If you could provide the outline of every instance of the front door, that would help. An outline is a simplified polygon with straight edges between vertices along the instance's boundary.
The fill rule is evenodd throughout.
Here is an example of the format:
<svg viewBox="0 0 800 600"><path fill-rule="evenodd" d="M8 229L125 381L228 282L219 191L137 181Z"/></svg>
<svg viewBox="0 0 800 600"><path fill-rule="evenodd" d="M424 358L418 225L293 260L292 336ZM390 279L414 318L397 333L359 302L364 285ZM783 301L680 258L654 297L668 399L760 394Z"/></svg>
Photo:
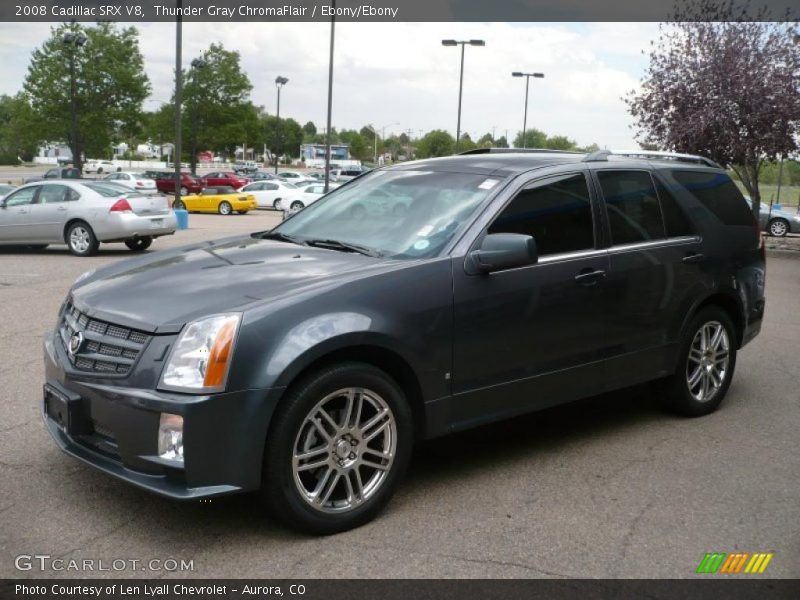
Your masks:
<svg viewBox="0 0 800 600"><path fill-rule="evenodd" d="M604 386L605 316L607 297L604 277L608 267L607 251L599 247L590 187L585 172L574 172L531 181L519 191L488 227L487 233L520 233L534 236L539 255L538 264L484 275L467 275L461 258L454 262L454 348L453 397L450 419L458 429L488 418L499 418L598 393Z"/></svg>
<svg viewBox="0 0 800 600"><path fill-rule="evenodd" d="M63 242L64 236L64 229L69 216L69 210L72 200L77 198L78 194L69 187L61 184L46 184L41 186L37 201L30 208L30 216L31 234L35 241L50 243Z"/></svg>
<svg viewBox="0 0 800 600"><path fill-rule="evenodd" d="M39 190L39 186L33 186L18 190L6 196L0 209L0 243L15 243L32 242L30 227L31 223L31 209Z"/></svg>

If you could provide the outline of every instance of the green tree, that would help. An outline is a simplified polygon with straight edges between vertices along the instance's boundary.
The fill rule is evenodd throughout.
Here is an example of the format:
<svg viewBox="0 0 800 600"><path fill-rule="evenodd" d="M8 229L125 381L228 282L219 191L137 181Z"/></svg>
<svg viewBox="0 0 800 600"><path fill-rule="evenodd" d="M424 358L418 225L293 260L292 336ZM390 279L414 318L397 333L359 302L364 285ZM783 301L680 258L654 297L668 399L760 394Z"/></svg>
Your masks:
<svg viewBox="0 0 800 600"><path fill-rule="evenodd" d="M250 145L262 140L251 137L258 128L258 117L257 110L250 101L251 82L241 67L239 52L226 50L222 44L211 44L184 72L185 81L183 98L184 108L184 131L188 144L189 156L192 172L196 170L197 153L202 150L226 151L241 144Z"/></svg>
<svg viewBox="0 0 800 600"><path fill-rule="evenodd" d="M418 142L416 150L416 158L424 158L444 156L452 154L454 146L454 138L447 132L443 130L434 130L429 132L423 137Z"/></svg>
<svg viewBox="0 0 800 600"><path fill-rule="evenodd" d="M304 140L311 140L315 137L317 133L317 129L315 125L312 121L308 121L305 125L303 125Z"/></svg>
<svg viewBox="0 0 800 600"><path fill-rule="evenodd" d="M508 142L505 136L502 136L496 140L495 143L495 147L500 148L508 148L509 146Z"/></svg>
<svg viewBox="0 0 800 600"><path fill-rule="evenodd" d="M285 155L294 157L299 156L300 150L300 146L304 140L304 129L295 119L281 117L279 128L277 116L272 115L265 115L261 120L261 126L264 133L264 142L271 151L277 156Z"/></svg>
<svg viewBox="0 0 800 600"><path fill-rule="evenodd" d="M342 130L339 135L340 142L350 144L350 154L353 158L364 161L367 160L372 160L374 149L374 137L367 138L359 132L352 130Z"/></svg>
<svg viewBox="0 0 800 600"><path fill-rule="evenodd" d="M546 147L547 139L547 135L538 129L532 128L525 131L524 144L523 141L523 136L522 131L518 132L514 140L514 148L542 148Z"/></svg>
<svg viewBox="0 0 800 600"><path fill-rule="evenodd" d="M575 150L577 147L577 143L573 140L570 139L565 136L551 136L553 137L548 137L545 143L545 148L559 150Z"/></svg>
<svg viewBox="0 0 800 600"><path fill-rule="evenodd" d="M477 146L483 148L489 148L494 147L494 141L491 133L486 133L477 141Z"/></svg>
<svg viewBox="0 0 800 600"><path fill-rule="evenodd" d="M150 93L150 83L144 71L144 62L139 47L139 33L135 27L121 28L109 22L100 22L94 28L75 23L66 24L51 28L51 37L33 52L23 88L30 101L32 112L31 130L38 138L52 140L69 139L71 135L70 60L74 56L76 79L76 99L79 135L77 142L78 154L99 157L109 155L111 145L119 132L126 136L136 133L141 124L142 103ZM83 32L87 37L87 43L81 47L65 44L62 35L67 32Z"/></svg>
<svg viewBox="0 0 800 600"><path fill-rule="evenodd" d="M36 153L37 147L41 141L38 137L35 130L35 118L29 102L22 92L14 96L0 95L0 164L17 164L20 159L27 161L31 160Z"/></svg>

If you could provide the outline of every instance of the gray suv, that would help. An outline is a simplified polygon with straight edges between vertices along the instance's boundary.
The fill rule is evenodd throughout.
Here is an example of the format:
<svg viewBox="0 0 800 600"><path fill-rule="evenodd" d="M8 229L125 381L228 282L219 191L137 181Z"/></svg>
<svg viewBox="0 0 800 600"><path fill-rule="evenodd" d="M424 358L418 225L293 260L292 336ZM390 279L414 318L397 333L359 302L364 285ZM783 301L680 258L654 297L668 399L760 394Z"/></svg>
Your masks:
<svg viewBox="0 0 800 600"><path fill-rule="evenodd" d="M46 426L63 451L131 484L171 498L189 500L258 489L271 513L302 530L325 535L362 525L377 515L398 487L415 442L627 386L653 381L668 409L695 418L718 408L732 381L738 351L759 333L764 311L765 255L759 229L742 195L724 171L707 159L689 156L477 151L457 156L413 162L374 171L346 184L270 230L141 256L85 273L68 292L55 329L44 341L46 376L42 406Z"/></svg>

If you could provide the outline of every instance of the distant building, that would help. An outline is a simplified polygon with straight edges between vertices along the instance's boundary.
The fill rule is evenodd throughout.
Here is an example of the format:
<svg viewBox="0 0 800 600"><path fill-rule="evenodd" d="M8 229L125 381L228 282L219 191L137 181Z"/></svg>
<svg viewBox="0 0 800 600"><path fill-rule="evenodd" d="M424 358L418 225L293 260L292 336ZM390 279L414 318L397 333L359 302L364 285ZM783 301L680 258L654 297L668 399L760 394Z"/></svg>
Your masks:
<svg viewBox="0 0 800 600"><path fill-rule="evenodd" d="M308 167L321 168L325 166L326 145L322 144L303 144L300 148L300 158ZM355 163L360 164L359 161L351 160L349 150L349 144L331 144L331 162L332 166L348 166Z"/></svg>
<svg viewBox="0 0 800 600"><path fill-rule="evenodd" d="M39 147L38 154L39 157L55 158L68 159L72 160L72 154L71 150L66 142L45 142Z"/></svg>

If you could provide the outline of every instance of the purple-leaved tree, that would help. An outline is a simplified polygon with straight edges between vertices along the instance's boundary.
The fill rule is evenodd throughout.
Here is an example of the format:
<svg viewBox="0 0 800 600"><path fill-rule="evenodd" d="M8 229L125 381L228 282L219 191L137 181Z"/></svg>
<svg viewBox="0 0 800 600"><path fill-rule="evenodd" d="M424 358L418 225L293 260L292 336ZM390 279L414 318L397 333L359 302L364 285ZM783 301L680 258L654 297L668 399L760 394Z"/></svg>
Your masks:
<svg viewBox="0 0 800 600"><path fill-rule="evenodd" d="M752 199L754 215L759 213L759 174L764 162L798 150L797 134L800 123L800 40L796 23L788 20L778 22L765 20L770 17L763 11L751 16L731 0L709 8L709 4L695 1L683 5L674 13L674 22L661 24L659 39L651 43L650 63L638 91L632 91L625 99L638 129L637 140L666 149L703 155L735 171Z"/></svg>

